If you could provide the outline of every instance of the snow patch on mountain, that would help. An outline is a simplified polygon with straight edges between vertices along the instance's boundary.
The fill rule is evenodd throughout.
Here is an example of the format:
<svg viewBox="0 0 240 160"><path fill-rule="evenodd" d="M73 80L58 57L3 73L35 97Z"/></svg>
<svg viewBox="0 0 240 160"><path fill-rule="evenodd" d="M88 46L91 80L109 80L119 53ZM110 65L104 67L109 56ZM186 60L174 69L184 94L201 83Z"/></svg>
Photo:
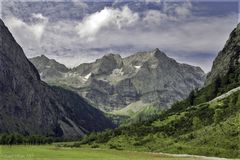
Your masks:
<svg viewBox="0 0 240 160"><path fill-rule="evenodd" d="M83 80L86 81L89 79L92 74L91 71L90 73L85 76L84 76Z"/></svg>
<svg viewBox="0 0 240 160"><path fill-rule="evenodd" d="M134 68L139 69L142 67L140 66L134 66Z"/></svg>

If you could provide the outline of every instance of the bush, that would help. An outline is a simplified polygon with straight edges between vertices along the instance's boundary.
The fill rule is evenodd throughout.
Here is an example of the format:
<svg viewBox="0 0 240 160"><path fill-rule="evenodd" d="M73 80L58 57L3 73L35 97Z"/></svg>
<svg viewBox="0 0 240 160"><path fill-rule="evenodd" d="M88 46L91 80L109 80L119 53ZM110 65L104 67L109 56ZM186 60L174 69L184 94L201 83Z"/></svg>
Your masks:
<svg viewBox="0 0 240 160"><path fill-rule="evenodd" d="M44 144L51 144L54 140L53 138L40 136L24 136L17 134L4 134L0 135L0 144L5 145L10 145L27 144L37 145Z"/></svg>
<svg viewBox="0 0 240 160"><path fill-rule="evenodd" d="M96 144L94 144L90 147L93 148L99 148L100 146Z"/></svg>
<svg viewBox="0 0 240 160"><path fill-rule="evenodd" d="M81 146L81 143L73 143L75 144L71 145L71 147L78 148L82 147Z"/></svg>
<svg viewBox="0 0 240 160"><path fill-rule="evenodd" d="M109 149L111 149L122 150L121 145L109 144Z"/></svg>

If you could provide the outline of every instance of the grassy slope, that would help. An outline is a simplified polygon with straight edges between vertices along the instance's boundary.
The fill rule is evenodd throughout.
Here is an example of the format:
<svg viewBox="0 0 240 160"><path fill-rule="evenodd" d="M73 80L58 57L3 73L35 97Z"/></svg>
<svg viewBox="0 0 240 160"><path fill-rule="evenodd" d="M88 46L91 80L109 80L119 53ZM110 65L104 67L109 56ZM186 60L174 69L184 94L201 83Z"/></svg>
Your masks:
<svg viewBox="0 0 240 160"><path fill-rule="evenodd" d="M120 110L113 111L112 114L121 115L130 116L128 117L134 116L134 115L143 111L147 108L148 108L152 107L150 105L152 104L145 104L141 101L137 101L137 102L132 103L126 107Z"/></svg>
<svg viewBox="0 0 240 160"><path fill-rule="evenodd" d="M134 124L140 121L146 120L156 115L160 112L160 108L159 110L158 107L154 106L151 104L146 104L140 101L136 101L138 102L132 103L123 109L117 110L116 110L110 113L106 113L106 116L110 118L117 126L123 126L131 124Z"/></svg>
<svg viewBox="0 0 240 160"><path fill-rule="evenodd" d="M180 153L196 154L201 155L223 157L236 157L240 158L240 91L237 91L229 96L219 100L203 103L177 111L168 112L159 116L153 120L142 122L138 124L121 127L112 131L107 131L101 134L92 134L81 141L82 144L97 145L98 147L120 149L157 152ZM221 113L218 117L218 121L215 120L215 113L220 110Z"/></svg>
<svg viewBox="0 0 240 160"><path fill-rule="evenodd" d="M177 158L169 155L157 154L144 153L136 152L129 152L125 151L109 150L92 149L84 148L61 148L53 146L11 146L13 147L7 146L0 146L0 159L3 160L74 160L78 159L85 160L136 160L176 160L187 159L184 157L181 158L177 157ZM186 158L190 160L193 159L199 159L197 158Z"/></svg>

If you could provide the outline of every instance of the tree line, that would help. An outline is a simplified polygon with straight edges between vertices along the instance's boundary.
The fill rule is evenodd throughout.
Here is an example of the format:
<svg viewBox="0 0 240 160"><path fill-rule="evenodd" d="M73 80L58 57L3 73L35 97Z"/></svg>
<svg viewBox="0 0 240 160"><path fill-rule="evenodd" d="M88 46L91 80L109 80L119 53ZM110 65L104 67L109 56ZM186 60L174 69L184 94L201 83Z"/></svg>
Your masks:
<svg viewBox="0 0 240 160"><path fill-rule="evenodd" d="M55 141L57 141L54 138L41 136L34 135L32 136L24 136L17 134L3 134L1 135L0 136L0 145L18 145L22 144L35 145L46 144L50 144L54 142Z"/></svg>

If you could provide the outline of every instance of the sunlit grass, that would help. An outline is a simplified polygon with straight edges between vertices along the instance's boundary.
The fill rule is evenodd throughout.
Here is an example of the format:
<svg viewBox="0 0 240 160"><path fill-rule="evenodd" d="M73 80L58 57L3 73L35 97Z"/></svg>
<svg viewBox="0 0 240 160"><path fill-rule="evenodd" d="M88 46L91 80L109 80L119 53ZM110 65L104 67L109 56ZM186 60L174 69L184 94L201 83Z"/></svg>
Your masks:
<svg viewBox="0 0 240 160"><path fill-rule="evenodd" d="M26 146L20 145L22 146L1 146L0 149L0 159L3 160L166 160L191 159L195 159L197 158L175 157L171 156L162 154L154 154L141 152L125 151L109 150L82 148L69 148L55 147L54 145L38 146Z"/></svg>

